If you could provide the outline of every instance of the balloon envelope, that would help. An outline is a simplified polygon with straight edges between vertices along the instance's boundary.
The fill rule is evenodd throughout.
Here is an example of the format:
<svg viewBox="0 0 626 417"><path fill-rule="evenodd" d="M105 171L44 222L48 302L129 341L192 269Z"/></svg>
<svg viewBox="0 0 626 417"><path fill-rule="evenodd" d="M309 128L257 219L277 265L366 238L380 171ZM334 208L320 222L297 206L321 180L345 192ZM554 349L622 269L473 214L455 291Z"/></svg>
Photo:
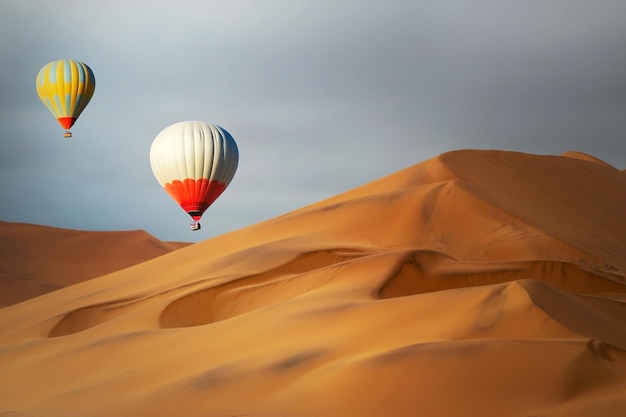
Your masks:
<svg viewBox="0 0 626 417"><path fill-rule="evenodd" d="M91 99L95 90L95 78L91 69L84 63L68 59L52 61L40 69L36 81L36 88L38 95L41 100L55 117L64 129L69 130L74 124Z"/></svg>
<svg viewBox="0 0 626 417"><path fill-rule="evenodd" d="M199 220L206 209L219 197L229 184L234 176L238 163L239 155L236 143L230 134L224 129L218 126L198 121L185 121L168 126L158 134L151 145L150 154L150 161L153 172L157 180L168 193L195 221Z"/></svg>

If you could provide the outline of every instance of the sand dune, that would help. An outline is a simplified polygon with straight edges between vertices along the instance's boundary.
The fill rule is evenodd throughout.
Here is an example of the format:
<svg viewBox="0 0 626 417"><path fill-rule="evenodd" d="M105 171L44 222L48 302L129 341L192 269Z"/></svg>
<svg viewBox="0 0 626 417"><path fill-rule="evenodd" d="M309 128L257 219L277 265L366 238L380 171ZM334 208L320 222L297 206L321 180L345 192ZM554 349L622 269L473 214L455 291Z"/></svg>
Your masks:
<svg viewBox="0 0 626 417"><path fill-rule="evenodd" d="M572 151L556 157L511 152L467 150L450 152L299 210L4 308L0 314L0 416L265 416L623 416L626 409L626 270L626 178L621 171L589 155ZM11 266L12 258L3 256L3 262ZM43 240L35 232L29 241Z"/></svg>
<svg viewBox="0 0 626 417"><path fill-rule="evenodd" d="M80 231L20 223L0 222L0 306L10 305L81 281L119 270L128 266L142 262L188 245L180 242L163 242L143 231L105 232Z"/></svg>

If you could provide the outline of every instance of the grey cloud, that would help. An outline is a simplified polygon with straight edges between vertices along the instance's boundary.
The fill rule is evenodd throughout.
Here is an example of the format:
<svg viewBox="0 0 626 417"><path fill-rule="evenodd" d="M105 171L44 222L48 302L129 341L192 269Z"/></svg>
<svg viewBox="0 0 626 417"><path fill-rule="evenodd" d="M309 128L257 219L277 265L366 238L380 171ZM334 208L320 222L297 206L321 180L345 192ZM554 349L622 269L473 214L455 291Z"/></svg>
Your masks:
<svg viewBox="0 0 626 417"><path fill-rule="evenodd" d="M143 228L165 240L203 239L283 213L362 184L453 148L498 148L540 153L559 153L574 149L591 153L620 168L626 167L626 104L625 3L618 1L402 1L376 2L351 0L251 1L138 1L122 7L68 0L55 2L19 2L4 6L0 18L0 52L5 59L0 80L0 165L1 219L88 229ZM187 215L157 186L148 163L149 145L158 132L171 123L192 118L219 124L234 134L241 151L240 168L231 186L209 211L202 234L190 234L186 229ZM33 79L40 66L61 56L84 60L95 70L97 81L96 95L75 126L73 141L64 141L60 127L35 96ZM57 8L65 9L64 19L56 19ZM86 12L95 13L99 19L85 20Z"/></svg>

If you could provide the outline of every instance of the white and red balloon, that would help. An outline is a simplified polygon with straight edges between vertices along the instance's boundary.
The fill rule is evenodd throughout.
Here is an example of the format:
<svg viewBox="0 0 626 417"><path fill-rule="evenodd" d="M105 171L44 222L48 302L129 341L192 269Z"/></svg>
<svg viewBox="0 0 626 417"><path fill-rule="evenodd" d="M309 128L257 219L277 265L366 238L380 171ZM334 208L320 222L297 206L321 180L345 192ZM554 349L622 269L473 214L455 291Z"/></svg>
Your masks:
<svg viewBox="0 0 626 417"><path fill-rule="evenodd" d="M151 145L150 154L151 167L157 180L167 192L193 219L192 230L196 230L200 227L198 222L205 211L223 192L232 180L237 169L239 156L237 144L230 134L224 129L218 126L199 121L185 121L168 126L158 134Z"/></svg>

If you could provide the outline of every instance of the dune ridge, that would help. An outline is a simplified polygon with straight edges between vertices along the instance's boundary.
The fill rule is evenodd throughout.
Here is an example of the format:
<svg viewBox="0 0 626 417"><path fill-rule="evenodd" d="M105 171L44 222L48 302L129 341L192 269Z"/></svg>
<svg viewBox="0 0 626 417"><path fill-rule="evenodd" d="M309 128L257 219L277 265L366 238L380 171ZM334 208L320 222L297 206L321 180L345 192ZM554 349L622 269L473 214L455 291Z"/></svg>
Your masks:
<svg viewBox="0 0 626 417"><path fill-rule="evenodd" d="M471 190L475 194L545 232L580 249L610 262L604 265L596 265L608 270L626 271L626 260L623 255L626 251L626 224L615 221L613 214L626 211L626 178L610 165L581 159L580 163L570 164L567 158L555 156L516 157L514 153L502 151L468 151L447 153L441 156L443 163L458 175ZM528 202L541 202L534 205Z"/></svg>
<svg viewBox="0 0 626 417"><path fill-rule="evenodd" d="M0 370L6 381L0 384L0 413L38 417L123 415L144 416L403 416L426 415L449 416L621 416L626 408L626 290L624 199L626 183L622 172L590 156L572 151L557 157L498 151L463 150L446 153L372 182L285 214L23 302L0 309Z"/></svg>

